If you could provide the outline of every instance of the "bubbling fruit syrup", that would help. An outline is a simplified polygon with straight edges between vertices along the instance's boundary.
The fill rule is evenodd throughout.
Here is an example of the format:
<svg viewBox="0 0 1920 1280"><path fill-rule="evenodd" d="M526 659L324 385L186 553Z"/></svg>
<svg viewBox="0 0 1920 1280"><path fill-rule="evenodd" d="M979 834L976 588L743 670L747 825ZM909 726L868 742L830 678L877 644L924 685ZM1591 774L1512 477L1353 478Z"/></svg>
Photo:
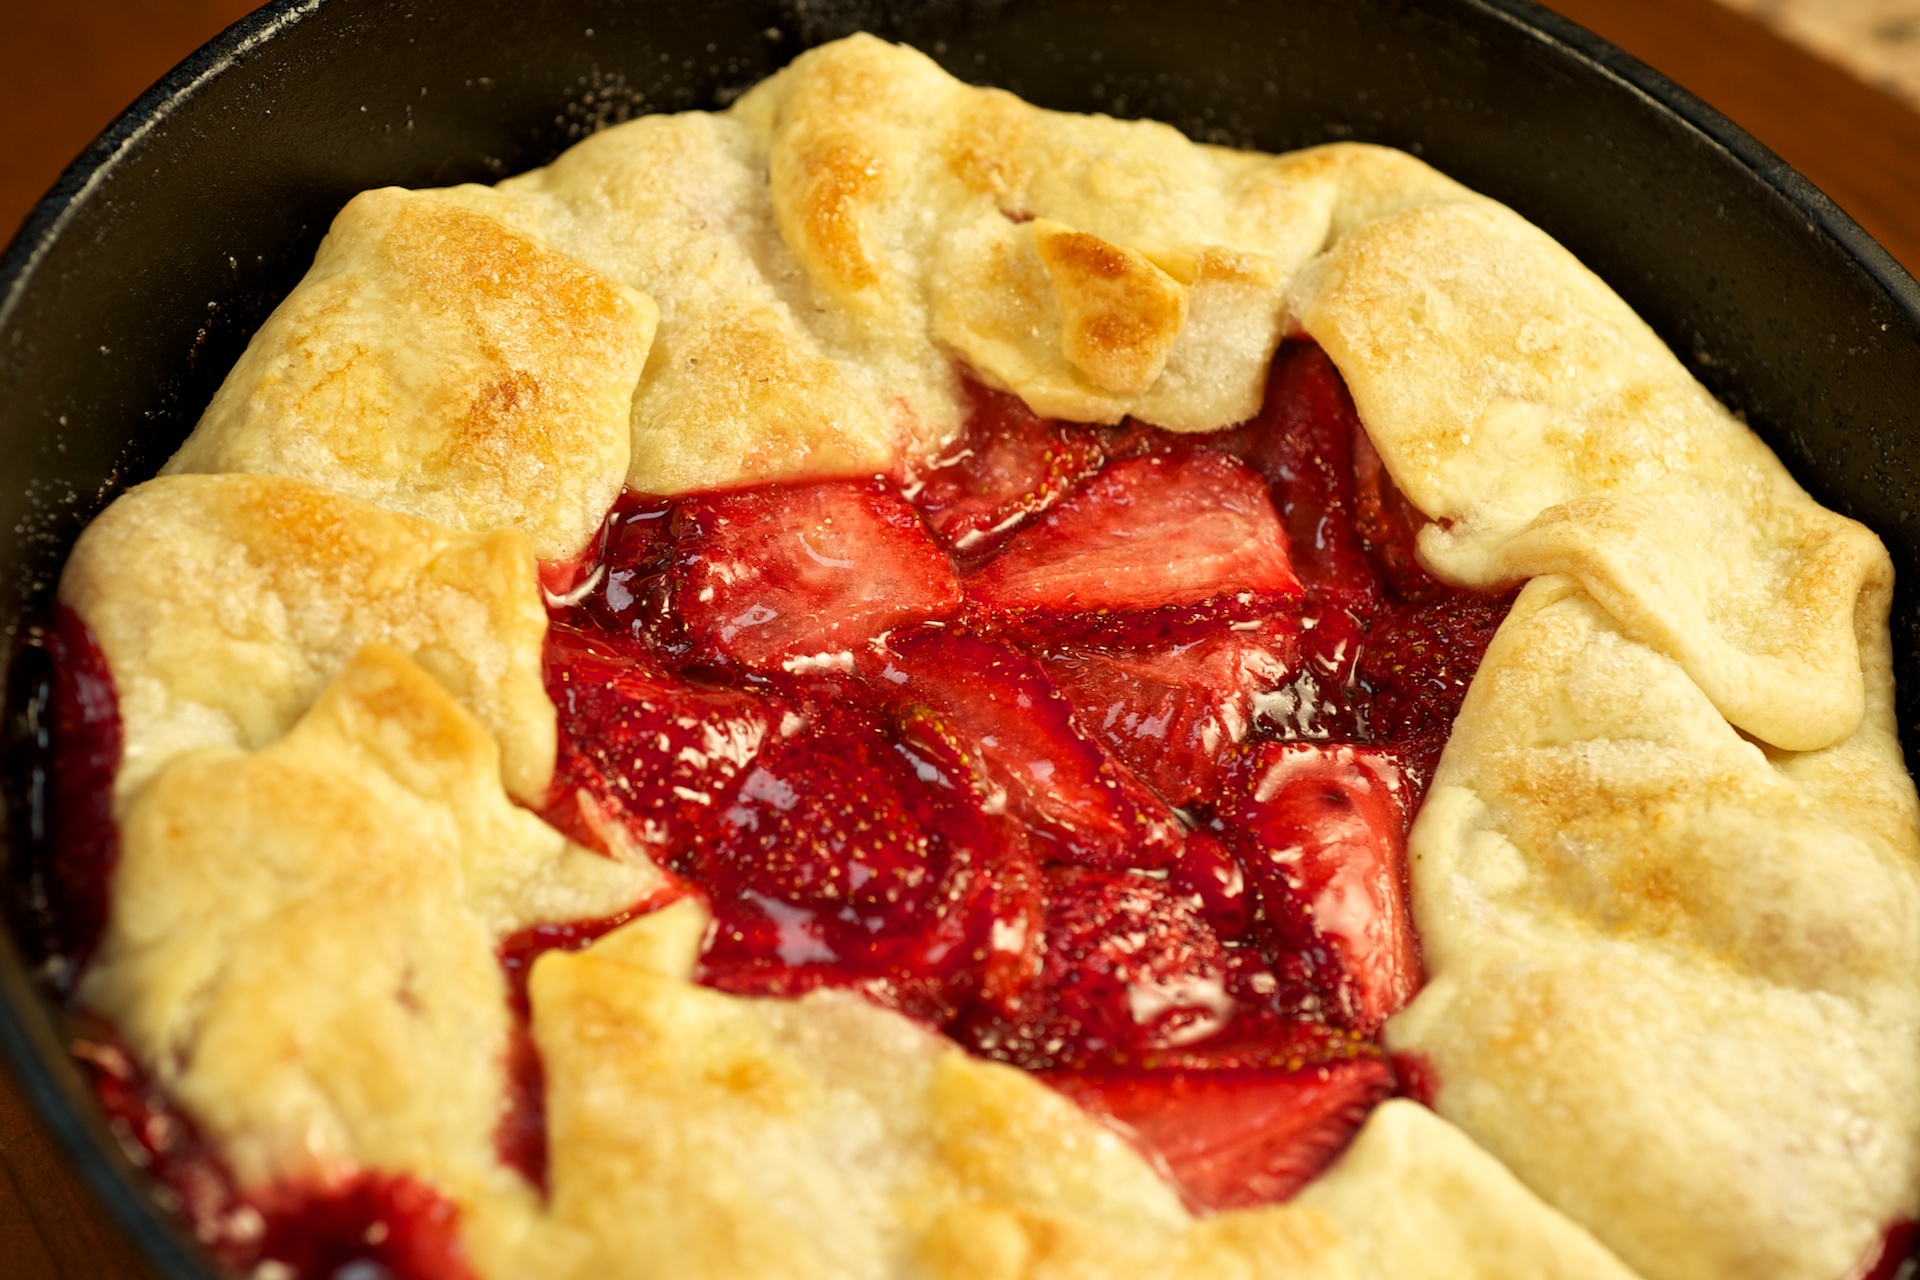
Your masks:
<svg viewBox="0 0 1920 1280"><path fill-rule="evenodd" d="M517 1030L508 1056L509 1104L497 1141L504 1159L544 1187L546 1158L540 1063L526 1026L525 974L542 951L577 948L684 891L703 895L716 921L695 977L718 990L766 997L845 987L939 1030L973 1053L1024 1068L1122 1130L1200 1212L1286 1200L1340 1152L1374 1105L1397 1092L1432 1100L1432 1070L1388 1059L1379 1027L1419 989L1422 965L1407 900L1405 837L1475 669L1513 597L1453 589L1427 576L1413 553L1422 518L1393 488L1330 361L1314 346L1288 343L1275 358L1261 414L1233 430L1197 436L1043 421L1010 396L975 387L963 437L917 474L620 499L586 556L541 568L551 610L545 674L561 727L555 782L542 816L588 846L636 845L674 874L676 889L610 920L541 924L501 943ZM180 1197L186 1217L236 1269L273 1258L295 1275L467 1276L451 1205L410 1179L369 1173L339 1186L238 1194L214 1155L99 1028L82 1055L126 1144ZM49 883L71 900L48 950L83 959L97 938L114 847L108 802L119 737L109 675L75 618L48 640L61 808Z"/></svg>

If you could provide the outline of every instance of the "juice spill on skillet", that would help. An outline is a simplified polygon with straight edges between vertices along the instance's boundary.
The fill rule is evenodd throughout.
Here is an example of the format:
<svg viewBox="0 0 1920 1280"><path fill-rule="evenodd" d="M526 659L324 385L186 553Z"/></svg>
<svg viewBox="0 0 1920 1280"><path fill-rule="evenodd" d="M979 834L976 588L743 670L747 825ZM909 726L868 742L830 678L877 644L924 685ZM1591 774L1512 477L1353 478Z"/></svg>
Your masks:
<svg viewBox="0 0 1920 1280"><path fill-rule="evenodd" d="M118 858L119 838L112 816L112 784L122 753L122 729L112 674L88 627L70 610L60 605L47 625L30 629L8 672L8 772L15 781L9 796L14 848L11 870L29 944L48 960L57 985L68 988L94 950L107 919L109 877Z"/></svg>
<svg viewBox="0 0 1920 1280"><path fill-rule="evenodd" d="M1376 1040L1381 1023L1418 989L1421 965L1406 900L1404 839L1469 681L1513 596L1458 591L1430 579L1412 556L1420 518L1384 475L1333 366L1316 347L1290 343L1277 355L1259 417L1204 437L1041 421L1008 396L976 387L965 437L920 475L620 500L580 563L543 567L552 603L546 681L560 715L560 755L545 817L587 845L629 839L706 897L717 920L696 978L720 990L758 996L845 986L939 1029L973 1052L1025 1068L1129 1133L1197 1211L1285 1200L1341 1150L1374 1104L1399 1091L1431 1099L1430 1072L1402 1080ZM82 1053L126 1143L181 1195L186 1216L234 1266L272 1257L313 1278L363 1257L401 1278L465 1274L450 1206L410 1180L371 1174L317 1194L284 1187L243 1206L213 1158L101 1029ZM118 717L97 715L103 668L77 620L63 620L54 681L63 812L102 814L118 743ZM578 948L656 901L608 922L556 922L502 942L517 1021L502 1156L544 1186L545 1142L538 1057L525 1030L524 972L542 950ZM74 881L101 886L114 844L84 820L54 833ZM68 904L56 951L83 958L105 917L100 898Z"/></svg>

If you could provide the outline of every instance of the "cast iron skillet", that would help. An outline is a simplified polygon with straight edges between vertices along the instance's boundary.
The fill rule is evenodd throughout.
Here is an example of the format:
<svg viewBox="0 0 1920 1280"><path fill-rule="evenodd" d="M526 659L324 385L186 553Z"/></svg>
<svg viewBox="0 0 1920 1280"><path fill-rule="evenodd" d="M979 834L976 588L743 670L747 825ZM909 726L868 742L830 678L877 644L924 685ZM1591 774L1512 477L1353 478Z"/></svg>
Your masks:
<svg viewBox="0 0 1920 1280"><path fill-rule="evenodd" d="M74 535L118 490L153 473L184 437L251 332L301 275L334 212L361 188L493 180L544 162L592 129L644 112L719 106L806 47L862 28L917 44L967 80L1003 86L1047 107L1166 119L1199 139L1279 150L1337 139L1376 141L1408 149L1543 226L1618 289L1713 390L1742 412L1821 501L1870 525L1887 541L1905 583L1920 581L1920 288L1834 204L1724 118L1621 52L1524 0L724 0L708 5L652 0L277 0L217 38L139 100L62 178L0 262L0 498L0 582L12 584L9 634L46 601ZM0 1044L27 1098L116 1222L166 1280L203 1280L213 1272L99 1122L62 1047L61 1017L44 977L23 955L34 859L30 797L16 762L7 860L13 935L0 939ZM1920 617L1908 588L1896 600L1902 724L1909 750L1920 740L1913 665Z"/></svg>

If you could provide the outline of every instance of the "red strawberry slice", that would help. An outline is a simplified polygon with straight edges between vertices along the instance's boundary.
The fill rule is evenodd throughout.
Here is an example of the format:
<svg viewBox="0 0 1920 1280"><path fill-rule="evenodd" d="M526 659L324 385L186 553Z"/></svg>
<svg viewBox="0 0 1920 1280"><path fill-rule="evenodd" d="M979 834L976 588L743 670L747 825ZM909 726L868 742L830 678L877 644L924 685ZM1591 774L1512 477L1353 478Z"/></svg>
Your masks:
<svg viewBox="0 0 1920 1280"><path fill-rule="evenodd" d="M1245 1038L1249 1023L1260 1023L1266 1013L1259 988L1275 985L1255 952L1225 947L1193 899L1150 876L1075 868L1048 869L1045 957L1039 976L1011 1013L975 1010L954 1033L982 1054L1032 1070L1081 1069L1098 1063L1136 1065L1201 1053L1214 1042Z"/></svg>
<svg viewBox="0 0 1920 1280"><path fill-rule="evenodd" d="M950 614L962 599L954 570L912 509L885 481L877 479L777 486L690 497L680 503L673 520L674 558L668 573L671 601L692 644L689 660L701 663L738 663L758 669L776 669L813 656L847 651L893 625Z"/></svg>
<svg viewBox="0 0 1920 1280"><path fill-rule="evenodd" d="M855 986L882 1003L940 1024L977 992L991 953L1007 944L995 931L1019 930L1028 918L1018 902L1006 904L996 887L996 871L1005 854L1003 836L982 813L964 777L889 738L878 719L844 701L812 707L808 726L764 749L687 860L687 873L712 896L716 928L702 963L702 981L726 990L754 994L797 994L821 985Z"/></svg>
<svg viewBox="0 0 1920 1280"><path fill-rule="evenodd" d="M1356 502L1353 445L1356 434L1364 433L1342 378L1321 349L1311 344L1289 344L1278 354L1270 370L1266 397L1260 414L1249 423L1212 439L1214 444L1246 460L1272 483L1272 495L1289 536L1294 566L1303 582L1322 601L1366 614L1380 595L1377 574L1353 525Z"/></svg>
<svg viewBox="0 0 1920 1280"><path fill-rule="evenodd" d="M1259 476L1236 460L1210 451L1183 450L1135 457L1112 464L1067 499L1020 532L970 579L967 594L993 617L1047 626L1066 619L1074 626L1092 625L1104 614L1136 614L1210 606L1238 617L1266 614L1299 595L1299 584L1289 564L1287 537Z"/></svg>
<svg viewBox="0 0 1920 1280"><path fill-rule="evenodd" d="M1254 907L1242 867L1222 842L1207 830L1195 830L1188 833L1180 858L1171 870L1170 881L1175 891L1193 897L1217 934L1225 941L1234 942L1243 938L1251 924Z"/></svg>
<svg viewBox="0 0 1920 1280"><path fill-rule="evenodd" d="M1422 795L1486 649L1515 598L1515 592L1495 594L1440 588L1426 600L1384 609L1370 628L1357 665L1357 677L1372 693L1368 722L1373 740L1393 744L1406 763L1413 782Z"/></svg>
<svg viewBox="0 0 1920 1280"><path fill-rule="evenodd" d="M990 919L977 999L984 1008L1010 1009L1039 973L1044 943L1046 896L1044 875L1025 826L990 799L991 781L983 782L979 757L953 740L951 723L937 714L918 707L897 716L893 734L896 750L921 782L934 787L946 803L962 803L970 796L974 816L983 817L998 841L987 864Z"/></svg>
<svg viewBox="0 0 1920 1280"><path fill-rule="evenodd" d="M1382 754L1353 746L1322 747L1292 743L1262 745L1239 760L1223 823L1245 869L1264 916L1265 941L1273 956L1303 956L1315 961L1320 986L1332 994L1331 1018L1369 1036L1412 997L1422 981L1422 970L1405 891L1405 830L1410 813L1405 784L1395 764Z"/></svg>
<svg viewBox="0 0 1920 1280"><path fill-rule="evenodd" d="M1197 1213L1284 1202L1308 1183L1346 1147L1372 1108L1393 1093L1393 1077L1389 1065L1376 1056L1361 1056L1294 1070L1196 1070L1048 1075L1048 1082L1089 1111L1118 1125L1159 1165Z"/></svg>
<svg viewBox="0 0 1920 1280"><path fill-rule="evenodd" d="M1083 723L1172 806L1212 800L1219 791L1219 760L1223 752L1244 740L1253 726L1264 696L1288 687L1299 669L1299 632L1292 619L1277 618L1216 627L1212 633L1141 649L1055 649L1045 656L1044 665Z"/></svg>
<svg viewBox="0 0 1920 1280"><path fill-rule="evenodd" d="M1010 532L1032 516L1055 505L1070 489L1098 470L1103 460L1098 429L1038 418L1016 396L970 383L967 388L971 405L966 428L960 439L937 459L913 492L914 502L941 540L957 553L976 559L990 553Z"/></svg>
<svg viewBox="0 0 1920 1280"><path fill-rule="evenodd" d="M860 658L874 696L898 716L916 710L927 714L926 731L944 734L961 753L979 760L987 785L1029 832L1036 856L1045 862L1069 862L1115 869L1160 867L1179 855L1181 837L1175 820L1162 804L1076 725L1070 703L1060 696L1036 660L1006 642L927 626L890 635L884 648Z"/></svg>
<svg viewBox="0 0 1920 1280"><path fill-rule="evenodd" d="M556 624L549 629L545 666L547 689L558 710L561 730L554 782L545 818L583 844L605 848L609 824L617 826L638 846L663 861L672 861L691 845L700 827L729 802L742 776L791 709L783 700L753 692L693 686L623 646L609 645L599 634Z"/></svg>

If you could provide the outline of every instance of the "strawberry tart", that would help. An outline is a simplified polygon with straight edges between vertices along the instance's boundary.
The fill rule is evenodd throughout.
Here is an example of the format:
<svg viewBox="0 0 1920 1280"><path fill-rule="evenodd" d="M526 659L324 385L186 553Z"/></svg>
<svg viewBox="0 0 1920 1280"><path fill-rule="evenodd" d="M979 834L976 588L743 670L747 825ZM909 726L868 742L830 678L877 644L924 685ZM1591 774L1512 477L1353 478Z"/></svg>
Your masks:
<svg viewBox="0 0 1920 1280"><path fill-rule="evenodd" d="M367 191L342 209L307 276L266 322L163 474L122 494L81 536L46 631L57 755L44 939L90 1029L76 1044L111 1119L215 1258L253 1279L1443 1277L1842 1280L1895 1273L1920 1215L1920 835L1892 715L1888 557L1869 531L1818 506L1609 289L1537 228L1400 152L1346 144L1275 156L1196 145L1164 125L1057 114L955 80L917 52L859 36L811 51L722 111L635 119L495 187Z"/></svg>

